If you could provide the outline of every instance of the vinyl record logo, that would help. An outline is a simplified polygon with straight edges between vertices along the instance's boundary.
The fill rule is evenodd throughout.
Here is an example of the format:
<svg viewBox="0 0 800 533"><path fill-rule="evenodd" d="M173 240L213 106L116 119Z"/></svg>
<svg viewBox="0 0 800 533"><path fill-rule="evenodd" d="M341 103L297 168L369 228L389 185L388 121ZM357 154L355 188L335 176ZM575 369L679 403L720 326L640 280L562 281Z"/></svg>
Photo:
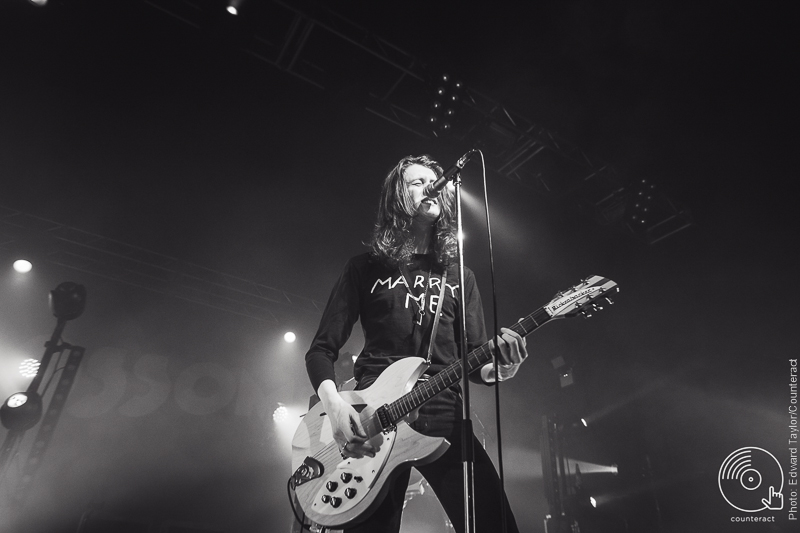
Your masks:
<svg viewBox="0 0 800 533"><path fill-rule="evenodd" d="M769 452L761 448L753 447L744 447L733 452L724 460L719 470L718 479L720 491L727 502L736 509L746 512L757 512L765 510L781 510L783 506L783 496L782 492L784 480L782 468L776 458Z"/></svg>

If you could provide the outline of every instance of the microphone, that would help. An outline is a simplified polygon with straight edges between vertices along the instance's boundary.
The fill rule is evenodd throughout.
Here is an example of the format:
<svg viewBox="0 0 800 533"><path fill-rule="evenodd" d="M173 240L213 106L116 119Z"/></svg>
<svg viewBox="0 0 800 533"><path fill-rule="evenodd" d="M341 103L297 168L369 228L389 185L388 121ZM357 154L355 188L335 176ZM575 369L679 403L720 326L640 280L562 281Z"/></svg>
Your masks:
<svg viewBox="0 0 800 533"><path fill-rule="evenodd" d="M428 185L424 188L423 193L426 197L433 199L438 197L441 192L445 187L448 181L452 180L457 173L463 168L474 153L478 152L478 150L472 149L455 162L456 163L444 171L443 175L434 182Z"/></svg>

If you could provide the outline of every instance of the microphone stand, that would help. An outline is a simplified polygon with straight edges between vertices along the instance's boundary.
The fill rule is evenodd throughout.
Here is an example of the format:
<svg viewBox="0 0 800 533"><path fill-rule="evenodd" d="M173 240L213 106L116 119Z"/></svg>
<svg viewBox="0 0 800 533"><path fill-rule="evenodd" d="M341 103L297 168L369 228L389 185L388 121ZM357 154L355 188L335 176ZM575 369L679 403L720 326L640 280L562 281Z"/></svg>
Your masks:
<svg viewBox="0 0 800 533"><path fill-rule="evenodd" d="M464 490L465 533L473 533L475 529L474 474L474 453L473 430L471 417L469 372L467 347L464 260L462 221L461 181L459 168L454 180L456 204L458 272L459 284L462 296L460 300L460 334L459 345L462 367L461 365L462 374L461 378L463 402L462 419L462 451Z"/></svg>

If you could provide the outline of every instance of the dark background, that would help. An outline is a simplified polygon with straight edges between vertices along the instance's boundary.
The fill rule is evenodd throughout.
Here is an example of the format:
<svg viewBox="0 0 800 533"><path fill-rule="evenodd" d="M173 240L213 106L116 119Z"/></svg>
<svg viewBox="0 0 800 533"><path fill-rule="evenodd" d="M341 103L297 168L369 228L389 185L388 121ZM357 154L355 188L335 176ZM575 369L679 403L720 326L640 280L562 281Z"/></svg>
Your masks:
<svg viewBox="0 0 800 533"><path fill-rule="evenodd" d="M620 468L620 476L584 475L586 487L607 504L582 529L630 531L787 530L786 511L774 512L775 525L728 524L738 513L724 502L717 486L718 467L733 450L751 445L771 451L788 471L789 359L797 357L794 210L797 48L788 13L774 6L702 2L687 6L611 0L513 3L331 2L324 5L419 59L428 73L455 72L472 86L614 166L627 184L646 177L691 213L694 225L650 246L619 226L601 226L567 202L490 172L500 325L514 321L589 274L609 276L622 288L613 308L594 317L553 324L528 339L532 358L503 389L503 422L507 489L522 532L540 532L547 511L539 456L542 415L589 416L590 427L564 435L571 458ZM449 138L422 138L364 111L361 89L370 67L342 60L336 83L323 90L243 52L250 34L274 32L265 1L247 0L236 19L224 12L225 2L55 1L40 9L21 0L4 0L0 7L0 200L5 218L20 212L322 303L342 266L369 234L382 177L402 155L428 153L447 166L468 149ZM300 410L312 392L301 361L320 314L283 304L275 321L244 317L50 261L48 242L38 230L4 239L0 254L6 272L0 280L0 392L4 397L27 386L14 375L23 356L38 357L55 323L46 306L47 292L66 279L87 285L87 312L68 326L64 339L88 350L48 453L23 504L6 506L4 531L75 531L81 517L231 531L290 531L291 518L284 487L290 473L288 441L271 419L279 402ZM476 271L490 318L489 275L480 212L467 209L467 264ZM405 530L443 532L443 520L430 495L411 500ZM494 455L492 393L478 389L475 408L481 432ZM13 496L29 443L23 443L0 485L1 499ZM549 361L559 354L572 364L576 383L562 389ZM480 198L480 166L472 161L464 172L465 194ZM25 278L11 271L10 262L22 254L42 258ZM196 27L158 9L168 5L198 13ZM291 328L299 341L287 346L280 336ZM288 2L309 13L321 8L310 3Z"/></svg>

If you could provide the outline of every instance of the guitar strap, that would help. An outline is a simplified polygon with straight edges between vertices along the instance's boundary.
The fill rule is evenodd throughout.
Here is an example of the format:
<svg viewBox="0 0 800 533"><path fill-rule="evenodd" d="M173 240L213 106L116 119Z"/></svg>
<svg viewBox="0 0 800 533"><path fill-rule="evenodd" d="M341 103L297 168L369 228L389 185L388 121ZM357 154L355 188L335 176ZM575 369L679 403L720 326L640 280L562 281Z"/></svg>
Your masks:
<svg viewBox="0 0 800 533"><path fill-rule="evenodd" d="M431 364L433 346L435 341L437 329L443 305L443 301L445 297L445 291L447 272L446 274L446 268L441 279L440 297L438 301L433 323L429 344L426 364Z"/></svg>

